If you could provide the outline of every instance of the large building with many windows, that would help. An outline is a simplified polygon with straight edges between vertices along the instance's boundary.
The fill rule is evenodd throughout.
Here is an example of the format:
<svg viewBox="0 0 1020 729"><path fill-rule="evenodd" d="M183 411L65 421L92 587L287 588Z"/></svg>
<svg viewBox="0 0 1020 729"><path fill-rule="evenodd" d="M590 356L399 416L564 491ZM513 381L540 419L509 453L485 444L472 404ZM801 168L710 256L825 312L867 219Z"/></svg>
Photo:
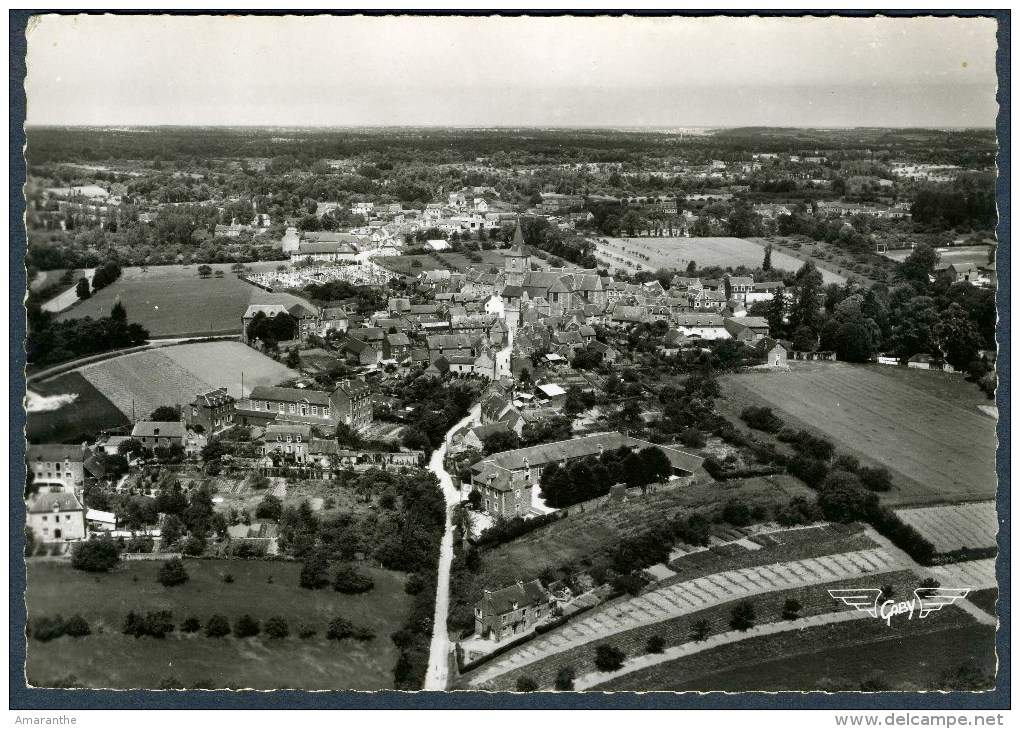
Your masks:
<svg viewBox="0 0 1020 729"><path fill-rule="evenodd" d="M286 422L314 425L334 426L343 423L358 431L365 431L373 422L373 408L368 385L361 379L342 381L331 393L309 389L260 386L253 388L248 398L236 404L234 421L242 425L261 425Z"/></svg>

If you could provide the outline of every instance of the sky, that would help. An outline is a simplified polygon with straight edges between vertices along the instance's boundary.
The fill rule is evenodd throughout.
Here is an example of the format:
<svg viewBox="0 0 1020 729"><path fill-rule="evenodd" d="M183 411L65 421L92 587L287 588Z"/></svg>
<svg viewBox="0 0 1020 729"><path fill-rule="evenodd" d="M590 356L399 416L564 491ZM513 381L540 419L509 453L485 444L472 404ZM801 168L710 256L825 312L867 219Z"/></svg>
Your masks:
<svg viewBox="0 0 1020 729"><path fill-rule="evenodd" d="M28 31L27 124L32 125L504 126L724 127L729 126L995 126L995 20L984 18L630 18L298 17L66 16L46 15L35 18Z"/></svg>

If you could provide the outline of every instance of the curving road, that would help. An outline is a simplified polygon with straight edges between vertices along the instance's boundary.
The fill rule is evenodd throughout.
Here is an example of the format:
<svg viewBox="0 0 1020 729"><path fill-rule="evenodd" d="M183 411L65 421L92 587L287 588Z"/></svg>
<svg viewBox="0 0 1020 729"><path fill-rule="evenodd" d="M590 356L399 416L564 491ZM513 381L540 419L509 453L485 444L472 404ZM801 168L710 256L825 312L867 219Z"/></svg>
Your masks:
<svg viewBox="0 0 1020 729"><path fill-rule="evenodd" d="M448 683L450 644L447 628L447 620L449 605L449 587L451 566L454 554L453 541L452 508L461 501L461 493L454 485L451 476L444 467L444 458L450 442L451 434L469 422L477 422L480 416L480 403L471 408L468 415L453 426L447 434L441 447L433 452L428 467L438 478L446 500L446 525L442 541L438 571L434 621L429 663L424 686L425 690L445 691Z"/></svg>

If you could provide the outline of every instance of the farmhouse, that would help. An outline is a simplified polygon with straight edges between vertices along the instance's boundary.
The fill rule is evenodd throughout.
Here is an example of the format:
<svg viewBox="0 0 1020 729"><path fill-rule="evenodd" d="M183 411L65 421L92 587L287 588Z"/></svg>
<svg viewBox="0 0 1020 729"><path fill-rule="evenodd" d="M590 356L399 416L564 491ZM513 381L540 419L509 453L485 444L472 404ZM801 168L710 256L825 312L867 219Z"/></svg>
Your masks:
<svg viewBox="0 0 1020 729"><path fill-rule="evenodd" d="M343 261L354 262L359 251L353 244L339 241L302 241L296 250L290 252L290 259L292 264L304 261L338 262Z"/></svg>
<svg viewBox="0 0 1020 729"><path fill-rule="evenodd" d="M69 491L39 493L26 507L27 517L27 525L32 531L33 535L45 542L80 540L85 538L86 530L84 508L73 492Z"/></svg>
<svg viewBox="0 0 1020 729"><path fill-rule="evenodd" d="M196 397L184 410L185 421L189 428L193 428L197 425L202 427L206 432L212 433L233 425L233 406L236 400L226 392L226 388L220 388L204 393L199 393Z"/></svg>
<svg viewBox="0 0 1020 729"><path fill-rule="evenodd" d="M615 432L609 432L494 454L479 461L471 467L473 487L482 493L482 504L485 511L498 518L511 518L527 514L531 507L531 489L538 481L545 466L554 462L565 463L622 447L645 448L655 444ZM676 475L692 475L703 461L700 457L663 446L659 446L668 457Z"/></svg>
<svg viewBox="0 0 1020 729"><path fill-rule="evenodd" d="M268 426L261 440L261 455L270 457L276 466L277 462L302 464L306 462L308 454L308 448L311 437L311 426L290 423L282 424L275 423Z"/></svg>
<svg viewBox="0 0 1020 729"><path fill-rule="evenodd" d="M536 624L550 615L552 599L542 586L538 579L527 583L519 582L513 585L494 591L485 590L483 598L475 606L475 633L481 637L498 642L503 639L530 631Z"/></svg>
<svg viewBox="0 0 1020 729"><path fill-rule="evenodd" d="M36 482L44 482L59 483L70 489L79 489L84 485L86 474L93 476L100 477L105 473L93 450L86 445L28 444L26 451L26 464Z"/></svg>
<svg viewBox="0 0 1020 729"><path fill-rule="evenodd" d="M675 318L676 330L687 337L705 339L725 339L731 336L725 326L725 319L719 314L695 314L693 315L682 315Z"/></svg>
<svg viewBox="0 0 1020 729"><path fill-rule="evenodd" d="M906 365L910 368L929 370L939 370L947 372L954 372L955 370L951 365L943 360L934 358L929 354L919 353L909 358Z"/></svg>
<svg viewBox="0 0 1020 729"><path fill-rule="evenodd" d="M139 441L143 447L150 449L167 448L175 444L183 447L187 433L184 423L178 421L174 422L138 421L132 431L132 438Z"/></svg>

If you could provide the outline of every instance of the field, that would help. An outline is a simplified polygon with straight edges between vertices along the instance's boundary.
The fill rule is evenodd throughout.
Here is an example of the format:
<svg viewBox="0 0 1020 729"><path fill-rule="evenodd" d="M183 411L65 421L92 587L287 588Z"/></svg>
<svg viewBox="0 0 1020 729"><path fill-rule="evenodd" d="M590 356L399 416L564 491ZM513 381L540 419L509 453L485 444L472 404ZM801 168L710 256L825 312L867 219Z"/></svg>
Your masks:
<svg viewBox="0 0 1020 729"><path fill-rule="evenodd" d="M687 238L683 237L663 238L654 237L640 238L599 238L597 244L597 258L611 270L623 268L631 272L638 270L654 271L659 268L684 270L692 259L699 268L712 266L729 267L745 266L756 268L761 266L764 255L764 247L749 240L727 237ZM803 265L801 261L775 248L772 253L772 265L776 268L795 272ZM820 268L825 283L845 283L845 277Z"/></svg>
<svg viewBox="0 0 1020 729"><path fill-rule="evenodd" d="M504 253L501 249L476 252L482 262L473 262L468 258L468 254L447 251L439 252L435 256L430 254L421 254L374 257L373 261L394 272L404 275L416 276L423 272L437 270L465 271L469 268L488 270L494 266L502 272L504 265ZM531 261L541 269L548 268L548 264L536 256L532 256ZM570 268L574 266L565 260L560 266ZM413 261L421 262L421 266L414 266Z"/></svg>
<svg viewBox="0 0 1020 729"><path fill-rule="evenodd" d="M955 263L964 264L969 263L978 267L987 265L990 246L962 246L947 248L936 248L941 264L948 264ZM899 249L882 254L895 262L901 262L907 258L912 251L908 249Z"/></svg>
<svg viewBox="0 0 1020 729"><path fill-rule="evenodd" d="M242 315L249 304L281 303L287 305L304 302L291 294L267 292L243 281L229 270L229 265L218 264L211 267L225 273L223 278L199 278L196 266L156 266L145 269L126 267L120 279L64 312L57 319L64 320L88 316L99 317L108 315L114 303L120 301L127 310L129 319L146 327L152 336L161 337L240 333ZM255 270L274 270L281 262L262 262L249 265Z"/></svg>
<svg viewBox="0 0 1020 729"><path fill-rule="evenodd" d="M568 517L498 547L484 551L480 579L483 584L508 584L513 581L534 579L546 568L555 569L566 563L574 563L612 547L624 536L676 515L712 509L734 497L750 505L784 503L794 496L811 494L809 490L792 477L781 477L771 481L760 479L737 480L721 483L707 481L680 489L653 494L610 507Z"/></svg>
<svg viewBox="0 0 1020 729"><path fill-rule="evenodd" d="M926 620L897 621L890 627L880 620L865 619L751 639L636 671L596 686L596 691L713 691L858 690L864 681L875 681L895 690L923 690L935 688L942 675L971 659L991 676L995 670L994 628L974 623L958 609L944 610Z"/></svg>
<svg viewBox="0 0 1020 729"><path fill-rule="evenodd" d="M839 452L850 452L866 463L887 466L893 473L894 489L882 497L889 505L919 505L993 499L996 491L995 458L995 420L977 408L987 402L982 393L958 375L878 365L861 366L838 363L790 362L790 371L746 373L722 377L724 400L719 404L734 420L747 405L770 405L791 427L805 427L833 439Z"/></svg>
<svg viewBox="0 0 1020 729"><path fill-rule="evenodd" d="M908 524L914 527L935 546L940 553L966 548L992 547L996 545L997 524L995 502L981 502L977 503L914 509L898 510L897 514Z"/></svg>
<svg viewBox="0 0 1020 729"><path fill-rule="evenodd" d="M95 575L74 571L65 563L29 561L26 598L28 616L81 613L91 624L93 634L84 638L63 637L48 643L28 640L27 681L36 686L75 684L95 688L152 688L171 678L188 687L204 681L216 687L374 690L392 688L392 669L399 652L388 636L403 623L410 601L403 588L403 574L370 568L376 587L367 594L348 597L329 588L314 592L297 587L300 564L287 562L192 560L185 563L191 580L177 587L165 588L154 581L159 561L138 560L126 563L111 574ZM229 637L216 639L176 631L163 640L130 638L119 632L128 611L171 610L176 624L193 615L204 623L214 613L224 614L232 622L245 612L262 621L273 615L283 615L291 626L292 637L280 640ZM377 637L367 643L325 640L326 623L336 615L373 629ZM317 636L303 640L294 635L297 626L305 622L317 628ZM220 577L228 571L235 581L227 585Z"/></svg>
<svg viewBox="0 0 1020 729"><path fill-rule="evenodd" d="M69 372L45 382L31 385L31 391L48 396L72 393L78 395L74 401L55 410L28 413L26 430L27 440L32 443L68 443L79 444L102 430L128 426L130 421L114 404L78 372Z"/></svg>
<svg viewBox="0 0 1020 729"><path fill-rule="evenodd" d="M204 342L150 350L111 359L83 367L80 373L127 416L147 417L159 405L188 403L198 393L225 386L233 397L241 395L240 379L243 371L246 396L255 385L274 385L296 376L295 372L239 342Z"/></svg>

